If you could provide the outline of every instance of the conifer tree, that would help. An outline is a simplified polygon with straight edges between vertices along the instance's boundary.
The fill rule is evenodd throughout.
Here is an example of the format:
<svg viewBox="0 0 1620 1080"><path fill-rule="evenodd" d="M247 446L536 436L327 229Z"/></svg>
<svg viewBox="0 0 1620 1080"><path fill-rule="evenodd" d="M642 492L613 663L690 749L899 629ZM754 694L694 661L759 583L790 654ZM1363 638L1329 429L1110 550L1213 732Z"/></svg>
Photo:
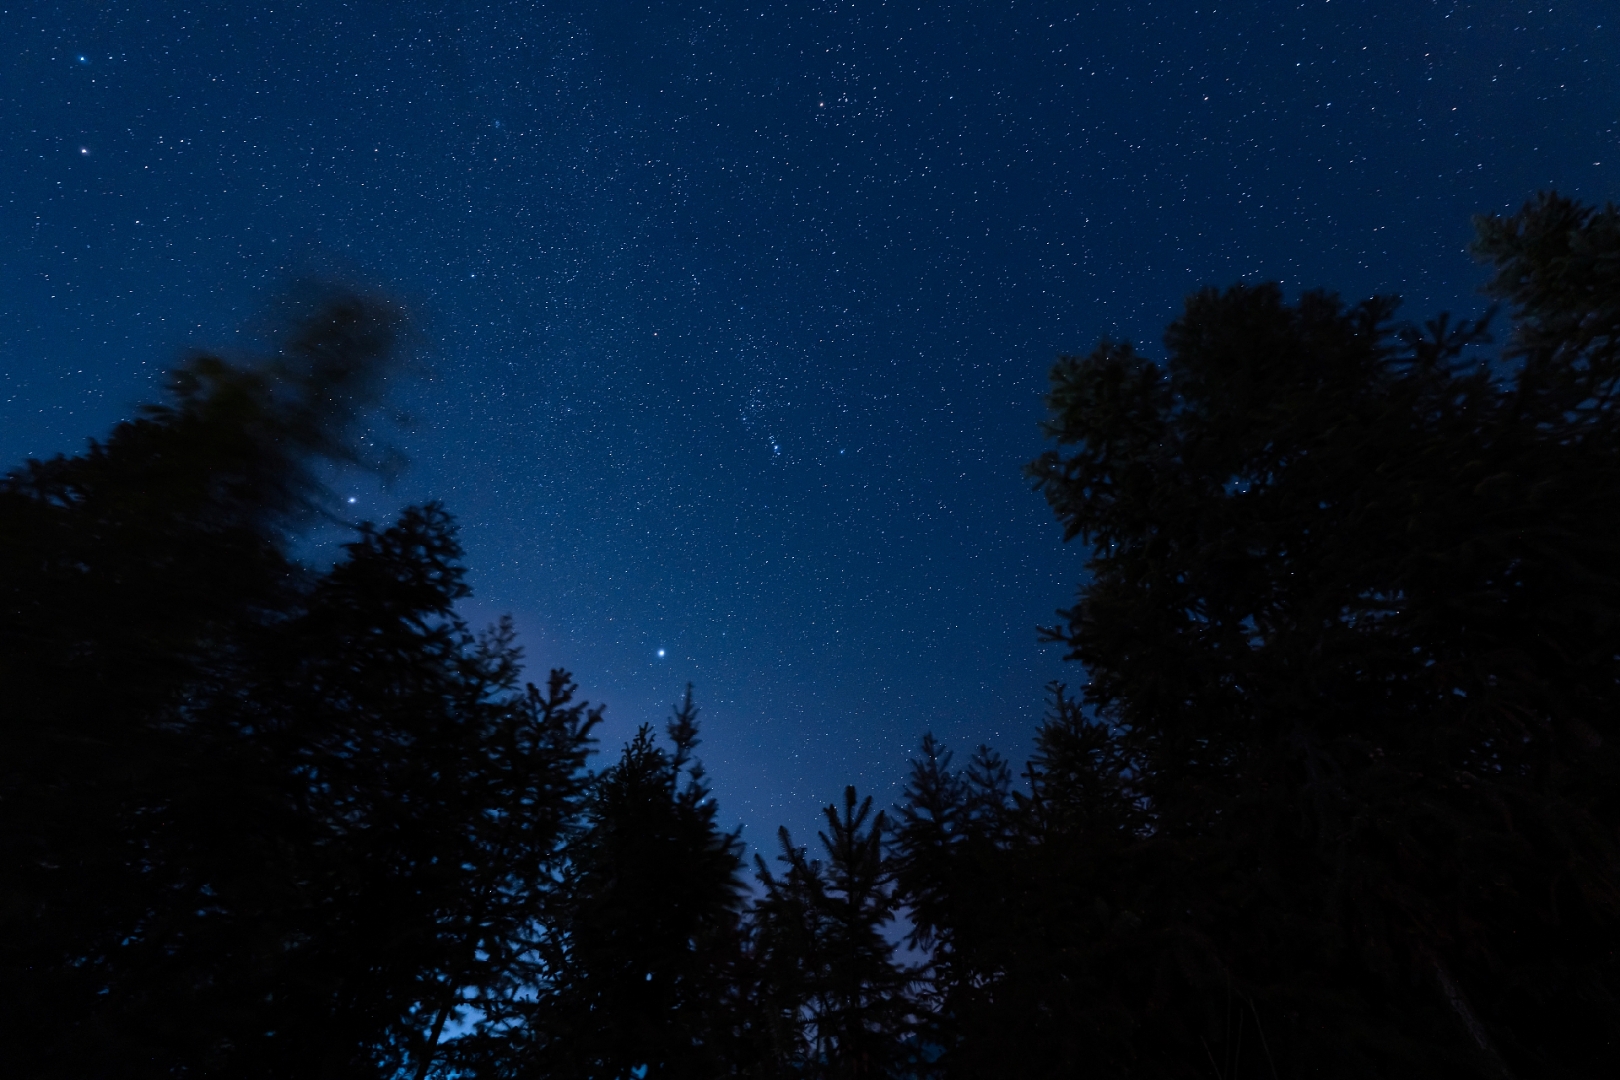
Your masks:
<svg viewBox="0 0 1620 1080"><path fill-rule="evenodd" d="M886 930L898 910L883 845L888 828L886 814L872 815L871 797L858 801L854 787L846 787L842 807L825 807L827 830L818 834L827 862L809 859L804 848L794 846L786 828L780 830L782 877L777 877L756 857L757 873L765 892L756 909L764 965L771 981L766 994L779 1019L785 1011L796 1017L801 1031L790 1045L801 1075L858 1078L903 1076L917 1051L910 1030L914 1005L909 991L913 973L895 959L896 946Z"/></svg>
<svg viewBox="0 0 1620 1080"><path fill-rule="evenodd" d="M76 456L29 462L0 480L0 673L8 698L0 716L0 937L0 1030L16 1073L86 1075L83 1057L102 1047L123 1075L136 1075L168 1054L207 1054L213 1034L184 1023L177 1009L115 993L130 968L124 957L150 940L158 911L210 909L183 867L203 840L185 835L173 812L181 790L203 781L250 796L265 787L242 755L209 761L213 743L195 737L198 693L235 681L253 634L297 602L304 579L286 552L291 533L317 516L322 505L321 467L367 460L357 432L398 352L401 324L396 311L371 297L340 291L308 296L268 355L245 365L202 353L187 360L171 379L169 399Z"/></svg>
<svg viewBox="0 0 1620 1080"><path fill-rule="evenodd" d="M1135 1018L1127 1006L1096 991L1130 961L1115 954L1120 935L1131 930L1134 914L1119 907L1115 862L1138 828L1127 776L1106 730L1088 719L1063 687L1056 685L1020 790L1013 785L1010 766L992 750L981 746L964 770L953 769L951 753L927 735L905 792L892 845L898 900L905 904L911 921L910 945L927 956L923 1035L928 1073L952 1077L1069 1076L1079 1061L1105 1075L1120 1068Z"/></svg>
<svg viewBox="0 0 1620 1080"><path fill-rule="evenodd" d="M461 965L439 981L442 993L435 1002L424 999L418 1027L425 1052L412 1046L414 1076L420 1080L441 1063L446 1075L469 1076L498 1072L514 1057L512 1030L522 1023L534 990L555 967L556 939L567 914L562 884L567 870L567 846L576 833L590 782L582 767L603 709L574 699L578 689L568 672L554 668L543 691L531 684L515 708L503 710L487 744L491 767L480 777L486 810L472 821L480 860L452 927ZM465 1031L449 1046L437 1047L446 1020L456 1019Z"/></svg>
<svg viewBox="0 0 1620 1080"><path fill-rule="evenodd" d="M1495 365L1482 352L1484 325L1438 318L1421 329L1397 322L1392 299L1348 304L1317 291L1288 304L1274 285L1199 291L1167 333L1164 364L1110 343L1053 369L1051 435L1059 442L1032 470L1069 535L1090 544L1089 582L1053 634L1087 670L1082 703L1110 735L1141 814L1121 855L1097 870L1132 914L1114 974L1102 971L1087 996L1134 1018L1120 1068L1162 1075L1607 1075L1617 1060L1610 1034L1620 1016L1620 856L1615 845L1617 578L1616 266L1620 261L1620 214L1543 196L1513 218L1481 221L1479 250L1497 269L1490 290L1511 305L1509 350Z"/></svg>
<svg viewBox="0 0 1620 1080"><path fill-rule="evenodd" d="M600 712L573 700L574 688L567 672L553 671L546 690L518 691L519 655L509 621L475 636L453 608L467 592L452 523L441 507L410 508L390 530L364 529L345 560L318 583L305 614L289 627L270 675L274 685L296 689L258 695L286 713L278 755L290 764L301 812L323 830L319 847L331 854L330 877L319 883L321 931L309 935L328 952L311 956L300 1000L307 1009L317 978L326 977L342 996L333 1009L359 1010L366 1029L388 1033L386 1044L362 1043L372 1064L409 1063L413 1075L426 1075L445 1024L461 1010L500 1001L529 976L528 939L548 917L564 840L584 794L584 759Z"/></svg>
<svg viewBox="0 0 1620 1080"><path fill-rule="evenodd" d="M374 300L339 292L291 325L275 353L247 364L196 356L173 377L170 400L77 457L29 463L0 484L0 660L10 699L0 723L0 1014L10 1076L373 1076L406 1068L424 1076L445 1022L458 1006L504 997L528 977L529 945L554 893L559 851L583 791L583 762L595 714L573 700L568 676L555 671L547 691L518 691L518 653L509 624L475 636L454 611L467 592L451 518L437 505L410 509L388 529L365 526L330 572L309 570L290 555L299 531L323 513L322 467L366 460L356 434L397 346L398 317Z"/></svg>
<svg viewBox="0 0 1620 1080"><path fill-rule="evenodd" d="M699 741L696 708L689 689L666 727L672 749L666 751L644 724L616 762L595 779L586 805L582 830L569 852L566 909L540 996L523 1018L522 1041L504 1068L516 1075L552 1077L711 1077L729 1073L740 1048L732 974L742 949L740 859L738 835L720 830L701 764L692 755Z"/></svg>

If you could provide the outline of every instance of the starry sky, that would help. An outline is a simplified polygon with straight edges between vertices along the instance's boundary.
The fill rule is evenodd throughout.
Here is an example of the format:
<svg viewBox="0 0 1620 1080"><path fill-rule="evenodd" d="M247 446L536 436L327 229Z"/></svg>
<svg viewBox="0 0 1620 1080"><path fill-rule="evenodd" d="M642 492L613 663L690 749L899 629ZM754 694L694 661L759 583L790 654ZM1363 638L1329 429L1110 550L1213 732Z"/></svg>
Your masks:
<svg viewBox="0 0 1620 1080"><path fill-rule="evenodd" d="M396 438L413 463L394 488L343 480L353 514L385 520L402 501L441 497L462 522L480 622L511 611L535 671L566 665L609 711L609 752L694 682L705 720L704 758L726 819L763 844L780 822L804 834L846 781L892 801L921 733L1024 752L1049 679L1078 677L1034 631L1070 600L1082 565L1019 470L1038 450L1045 373L1055 356L1123 336L1153 352L1184 295L1200 285L1263 280L1406 297L1409 315L1479 311L1483 273L1466 255L1472 213L1511 209L1546 186L1595 202L1615 196L1620 170L1620 13L1609 0L1232 0L739 2L24 2L0 0L0 459L75 450L155 394L160 374L187 345L228 345L293 275L343 276L391 291L416 312L425 358L394 393L415 422Z"/></svg>

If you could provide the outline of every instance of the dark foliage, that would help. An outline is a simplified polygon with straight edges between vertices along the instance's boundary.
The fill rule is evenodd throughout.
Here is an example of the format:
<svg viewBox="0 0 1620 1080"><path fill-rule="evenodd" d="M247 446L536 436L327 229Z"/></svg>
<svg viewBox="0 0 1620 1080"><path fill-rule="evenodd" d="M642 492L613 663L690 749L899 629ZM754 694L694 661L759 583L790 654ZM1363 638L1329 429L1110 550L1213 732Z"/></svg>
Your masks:
<svg viewBox="0 0 1620 1080"><path fill-rule="evenodd" d="M1168 332L1164 365L1111 343L1054 368L1050 432L1059 445L1031 467L1068 534L1091 545L1088 582L1053 634L1088 671L1080 705L1057 696L1023 795L1005 797L988 761L959 778L931 743L917 764L896 852L921 937L936 943L944 1070L963 1075L1066 1075L1083 1065L1107 1075L1596 1076L1613 1072L1620 1010L1620 863L1615 844L1620 511L1615 381L1620 215L1545 196L1511 219L1481 221L1479 251L1498 268L1490 290L1511 305L1512 338L1499 366L1477 357L1483 326L1438 319L1421 330L1395 322L1395 302L1308 293L1290 305L1272 285L1200 291Z"/></svg>
<svg viewBox="0 0 1620 1080"><path fill-rule="evenodd" d="M453 1003L505 991L522 974L513 947L537 917L575 801L591 722L558 672L547 693L517 691L517 655L508 626L474 637L452 610L466 592L451 520L436 506L410 510L390 529L365 528L330 573L309 572L288 554L298 529L322 514L321 469L365 461L356 432L397 349L398 317L374 299L332 293L290 325L275 353L250 365L197 356L174 375L170 405L154 408L81 456L30 463L0 484L0 587L6 708L0 726L0 1005L9 1076L377 1076L379 1063L419 1063Z"/></svg>
<svg viewBox="0 0 1620 1080"><path fill-rule="evenodd" d="M514 1036L490 1072L537 1077L719 1077L735 1071L748 1052L742 1004L733 993L743 945L740 845L735 834L720 831L701 765L691 756L699 740L690 686L667 726L672 750L664 750L646 725L592 784L580 834L571 848L565 903L554 928L536 1001L514 1008Z"/></svg>
<svg viewBox="0 0 1620 1080"><path fill-rule="evenodd" d="M175 1009L125 985L121 973L150 963L124 959L148 947L162 911L204 910L209 883L188 881L181 850L204 842L183 832L207 824L207 814L189 811L233 787L255 794L263 785L231 774L254 766L232 754L228 767L206 760L217 733L195 738L199 688L234 682L250 635L296 601L302 582L282 543L288 529L315 512L320 489L314 473L325 458L354 459L353 424L394 347L396 319L375 301L342 295L290 328L279 353L248 369L209 355L192 358L172 378L170 405L151 409L78 457L30 462L0 483L0 664L7 695L0 749L5 952L0 1007L8 1031L12 1060L24 1070L75 1071L66 1061L105 1052L137 1075L146 1054L209 1053L211 1035L194 1032Z"/></svg>
<svg viewBox="0 0 1620 1080"><path fill-rule="evenodd" d="M1122 975L1120 945L1140 924L1140 917L1121 903L1115 878L1119 857L1143 819L1131 799L1117 749L1104 729L1087 721L1061 687L1054 687L1050 711L1025 774L1025 790L1015 790L1006 761L982 746L964 771L951 768L952 755L929 736L913 766L891 851L900 899L910 908L912 945L929 955L924 1041L933 1070L949 1076L1068 1076L1081 1064L1102 1076L1122 1072L1136 1018L1121 986L1105 986L1102 973Z"/></svg>
<svg viewBox="0 0 1620 1080"><path fill-rule="evenodd" d="M827 862L809 859L804 848L794 846L786 828L780 830L782 874L778 877L756 856L757 872L765 893L756 907L756 956L764 977L761 998L770 1010L773 1029L786 1035L776 1043L777 1059L796 1064L796 1075L836 1078L878 1078L908 1075L916 1045L911 1035L913 1005L909 992L913 974L895 961L896 944L886 933L898 910L883 847L888 824L885 814L872 815L871 799L858 800L854 787L845 790L842 808L826 806L827 831L818 834Z"/></svg>

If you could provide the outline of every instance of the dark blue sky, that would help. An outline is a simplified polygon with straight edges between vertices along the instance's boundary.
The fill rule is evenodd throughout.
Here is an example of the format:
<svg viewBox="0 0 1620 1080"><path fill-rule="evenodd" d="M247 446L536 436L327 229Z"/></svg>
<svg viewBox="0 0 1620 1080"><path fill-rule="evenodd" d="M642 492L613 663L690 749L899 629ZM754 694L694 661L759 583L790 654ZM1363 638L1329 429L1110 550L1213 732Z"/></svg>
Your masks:
<svg viewBox="0 0 1620 1080"><path fill-rule="evenodd" d="M184 345L224 342L292 272L348 273L406 298L426 326L431 376L398 390L418 421L402 441L414 464L394 494L355 485L355 513L385 518L403 498L442 497L463 522L480 618L514 612L536 669L565 664L609 711L609 751L641 720L659 719L688 678L706 711L705 756L727 819L746 821L756 843L784 820L801 832L847 780L891 799L919 736L930 727L963 751L984 740L1021 754L1039 714L1042 684L1066 671L1033 630L1070 599L1080 564L1018 472L1039 449L1040 396L1051 359L1112 334L1152 350L1188 290L1242 279L1405 295L1411 315L1477 310L1481 273L1465 255L1472 213L1513 208L1538 187L1606 200L1620 170L1620 12L1603 0L1294 0L1290 2L884 3L18 3L0 1L0 459L75 449L155 393L156 378Z"/></svg>

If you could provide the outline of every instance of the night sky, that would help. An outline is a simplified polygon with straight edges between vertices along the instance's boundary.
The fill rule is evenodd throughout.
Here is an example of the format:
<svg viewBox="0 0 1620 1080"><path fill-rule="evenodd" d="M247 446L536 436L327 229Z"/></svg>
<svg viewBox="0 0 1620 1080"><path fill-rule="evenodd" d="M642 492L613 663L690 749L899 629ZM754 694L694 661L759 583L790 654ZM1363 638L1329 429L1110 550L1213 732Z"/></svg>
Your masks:
<svg viewBox="0 0 1620 1080"><path fill-rule="evenodd" d="M1076 3L324 3L21 3L0 12L0 462L76 449L156 394L160 374L188 344L226 344L292 275L342 275L407 301L423 327L424 371L395 390L415 425L395 437L413 463L394 490L344 481L353 515L386 520L402 501L441 497L462 522L479 622L514 613L535 675L562 664L609 710L608 752L695 682L721 815L758 844L782 821L802 834L847 781L891 801L920 735L931 728L963 753L980 740L1023 754L1050 678L1079 678L1034 631L1070 600L1082 565L1019 470L1037 452L1045 372L1056 355L1124 336L1156 354L1163 327L1194 287L1245 280L1405 296L1410 316L1479 311L1483 273L1466 255L1472 213L1514 208L1540 187L1599 202L1616 195L1620 142L1620 12L1610 0L1354 0Z"/></svg>

